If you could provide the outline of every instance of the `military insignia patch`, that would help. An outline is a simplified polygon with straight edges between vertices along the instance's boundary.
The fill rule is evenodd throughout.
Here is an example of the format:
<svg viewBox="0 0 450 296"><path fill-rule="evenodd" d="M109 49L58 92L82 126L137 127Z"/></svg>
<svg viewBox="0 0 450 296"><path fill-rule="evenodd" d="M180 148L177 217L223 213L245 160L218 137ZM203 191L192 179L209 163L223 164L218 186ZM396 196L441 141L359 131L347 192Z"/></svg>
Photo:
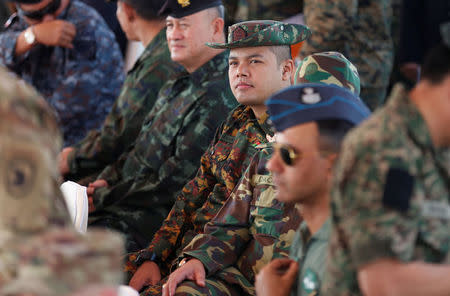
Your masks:
<svg viewBox="0 0 450 296"><path fill-rule="evenodd" d="M190 1L188 0L178 0L178 2L183 8L186 7L190 5Z"/></svg>
<svg viewBox="0 0 450 296"><path fill-rule="evenodd" d="M312 88L308 87L303 90L302 101L305 104L315 104L321 101L322 98L321 97L319 93L315 92L316 91Z"/></svg>

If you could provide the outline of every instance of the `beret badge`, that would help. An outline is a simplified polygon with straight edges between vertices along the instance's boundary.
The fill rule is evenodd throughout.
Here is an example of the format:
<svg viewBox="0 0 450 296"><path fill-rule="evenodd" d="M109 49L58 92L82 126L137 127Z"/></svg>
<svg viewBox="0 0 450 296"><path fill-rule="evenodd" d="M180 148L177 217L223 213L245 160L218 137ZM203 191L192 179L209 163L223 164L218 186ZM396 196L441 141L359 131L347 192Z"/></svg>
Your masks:
<svg viewBox="0 0 450 296"><path fill-rule="evenodd" d="M186 7L190 5L190 1L188 0L178 0L178 2L183 8Z"/></svg>

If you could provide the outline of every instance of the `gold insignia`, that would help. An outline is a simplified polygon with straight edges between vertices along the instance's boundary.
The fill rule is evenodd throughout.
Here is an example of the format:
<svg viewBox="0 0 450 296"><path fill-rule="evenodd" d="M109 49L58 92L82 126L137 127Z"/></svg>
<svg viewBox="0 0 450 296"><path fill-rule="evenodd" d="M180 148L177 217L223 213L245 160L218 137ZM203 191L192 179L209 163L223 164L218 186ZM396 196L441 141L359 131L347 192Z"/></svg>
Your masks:
<svg viewBox="0 0 450 296"><path fill-rule="evenodd" d="M190 0L178 0L178 2L183 8L189 6L190 4Z"/></svg>

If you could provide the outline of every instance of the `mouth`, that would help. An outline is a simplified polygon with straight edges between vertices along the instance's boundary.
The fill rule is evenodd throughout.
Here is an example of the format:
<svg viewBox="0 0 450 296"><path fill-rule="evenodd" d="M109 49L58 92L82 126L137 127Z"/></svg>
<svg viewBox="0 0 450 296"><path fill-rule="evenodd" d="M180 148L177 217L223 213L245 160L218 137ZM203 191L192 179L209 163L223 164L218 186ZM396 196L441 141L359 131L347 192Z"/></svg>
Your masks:
<svg viewBox="0 0 450 296"><path fill-rule="evenodd" d="M243 90L253 88L253 85L249 84L250 83L241 82L237 84L236 84L235 88L241 90Z"/></svg>

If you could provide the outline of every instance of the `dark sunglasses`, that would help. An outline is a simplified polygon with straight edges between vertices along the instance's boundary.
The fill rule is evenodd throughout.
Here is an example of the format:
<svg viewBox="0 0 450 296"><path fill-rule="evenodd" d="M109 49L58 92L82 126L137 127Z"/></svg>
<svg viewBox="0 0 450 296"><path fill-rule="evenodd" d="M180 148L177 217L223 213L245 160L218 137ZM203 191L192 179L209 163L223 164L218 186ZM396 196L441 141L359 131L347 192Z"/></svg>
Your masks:
<svg viewBox="0 0 450 296"><path fill-rule="evenodd" d="M61 4L61 0L54 0L51 2L46 6L38 10L30 11L25 11L21 9L19 5L17 5L17 8L20 15L34 20L42 20L46 15L50 15L55 13L57 11Z"/></svg>
<svg viewBox="0 0 450 296"><path fill-rule="evenodd" d="M280 156L284 163L289 166L292 166L297 158L299 158L300 154L292 147L286 144L276 143L272 143L273 147L274 147L275 153L279 153Z"/></svg>

